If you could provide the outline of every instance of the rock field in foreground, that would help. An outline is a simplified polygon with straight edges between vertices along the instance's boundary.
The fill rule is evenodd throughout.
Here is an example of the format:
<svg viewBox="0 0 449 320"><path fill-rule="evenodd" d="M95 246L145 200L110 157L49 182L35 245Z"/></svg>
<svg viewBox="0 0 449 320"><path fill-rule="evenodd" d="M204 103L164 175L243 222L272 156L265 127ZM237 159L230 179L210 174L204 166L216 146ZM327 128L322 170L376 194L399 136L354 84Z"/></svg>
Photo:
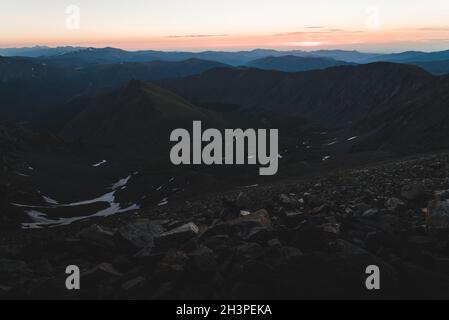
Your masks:
<svg viewBox="0 0 449 320"><path fill-rule="evenodd" d="M443 153L351 170L340 171L312 180L237 190L180 205L90 221L54 229L16 231L2 235L0 241L0 298L80 298L179 299L354 298L449 298L449 165L449 154ZM74 264L81 268L81 291L68 291L65 287L65 267ZM368 291L365 286L365 268L370 265L378 265L381 272L381 291Z"/></svg>

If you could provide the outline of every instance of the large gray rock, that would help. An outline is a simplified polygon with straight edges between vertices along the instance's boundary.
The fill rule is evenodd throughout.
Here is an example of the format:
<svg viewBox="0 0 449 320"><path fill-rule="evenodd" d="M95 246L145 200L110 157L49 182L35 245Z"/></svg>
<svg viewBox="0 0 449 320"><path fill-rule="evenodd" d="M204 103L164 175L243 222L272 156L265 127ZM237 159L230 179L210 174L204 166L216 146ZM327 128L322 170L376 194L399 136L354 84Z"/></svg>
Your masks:
<svg viewBox="0 0 449 320"><path fill-rule="evenodd" d="M156 245L161 246L165 246L170 245L177 246L182 244L186 241L199 234L199 229L197 225L193 223L188 223L179 227L163 233L158 236L154 239Z"/></svg>
<svg viewBox="0 0 449 320"><path fill-rule="evenodd" d="M117 239L136 248L136 249L140 249L148 246L150 247L154 246L154 238L162 234L165 230L162 226L158 221L153 221L146 219L139 219L120 228L116 233Z"/></svg>
<svg viewBox="0 0 449 320"><path fill-rule="evenodd" d="M442 201L434 200L429 203L427 211L427 226L430 231L436 231L441 229L445 229L449 228L449 200Z"/></svg>
<svg viewBox="0 0 449 320"><path fill-rule="evenodd" d="M402 198L410 201L414 201L419 200L425 197L426 196L426 192L425 187L421 184L417 183L419 184L410 184L403 186L402 190L401 191L401 196Z"/></svg>

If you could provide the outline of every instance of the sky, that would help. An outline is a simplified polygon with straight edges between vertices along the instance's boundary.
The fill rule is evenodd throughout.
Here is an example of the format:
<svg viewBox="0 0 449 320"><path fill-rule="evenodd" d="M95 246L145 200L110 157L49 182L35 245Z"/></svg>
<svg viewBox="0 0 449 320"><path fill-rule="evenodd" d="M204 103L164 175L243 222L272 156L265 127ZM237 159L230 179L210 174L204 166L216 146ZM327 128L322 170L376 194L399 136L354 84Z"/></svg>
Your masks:
<svg viewBox="0 0 449 320"><path fill-rule="evenodd" d="M226 50L230 51L260 48L313 50L338 48L377 52L397 52L409 50L435 51L449 49L449 0L311 0L166 0L162 1L146 0L13 0L0 0L0 47L16 47L40 45L58 46L69 45L100 47L110 46L133 50L147 49L160 50L188 50L192 51L211 50Z"/></svg>

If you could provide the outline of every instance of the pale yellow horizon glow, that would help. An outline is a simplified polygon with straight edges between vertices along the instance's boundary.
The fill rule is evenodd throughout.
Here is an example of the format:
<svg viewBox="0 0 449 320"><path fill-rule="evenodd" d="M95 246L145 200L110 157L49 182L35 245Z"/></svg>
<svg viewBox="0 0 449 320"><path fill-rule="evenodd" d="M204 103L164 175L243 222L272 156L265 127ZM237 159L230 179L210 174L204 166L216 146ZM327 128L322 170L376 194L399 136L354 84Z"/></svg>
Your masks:
<svg viewBox="0 0 449 320"><path fill-rule="evenodd" d="M116 1L112 0L42 0L38 1L20 0L10 1L0 0L0 47L9 47L43 45L56 46L67 45L101 47L110 46L133 50L147 49L160 50L241 50L257 48L292 49L309 49L332 48L355 49L376 52L395 52L415 49L428 51L449 49L449 0L351 0L341 1L319 0L310 1L294 0L229 0L225 1L207 0L167 0L163 1L141 0ZM67 28L67 20L70 15L65 11L71 4L79 8L79 29Z"/></svg>

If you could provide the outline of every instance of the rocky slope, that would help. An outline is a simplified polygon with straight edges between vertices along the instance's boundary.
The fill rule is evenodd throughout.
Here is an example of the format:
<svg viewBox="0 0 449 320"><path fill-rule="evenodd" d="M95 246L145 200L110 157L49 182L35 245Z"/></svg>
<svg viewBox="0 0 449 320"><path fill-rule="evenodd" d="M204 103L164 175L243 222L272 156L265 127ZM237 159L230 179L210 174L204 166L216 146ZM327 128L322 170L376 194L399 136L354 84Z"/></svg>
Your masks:
<svg viewBox="0 0 449 320"><path fill-rule="evenodd" d="M3 297L50 298L140 298L148 299L245 298L447 298L449 293L449 201L449 153L422 156L370 166L362 169L339 171L314 179L256 187L242 188L170 207L138 211L134 213L84 222L61 228L5 232L0 239L0 293ZM72 263L81 267L81 291L65 290L65 267ZM365 267L375 264L381 269L381 290L372 292L365 289Z"/></svg>
<svg viewBox="0 0 449 320"><path fill-rule="evenodd" d="M212 103L233 104L238 105L247 110L253 110L257 112L268 110L279 114L300 116L313 123L332 128L339 127L345 127L364 119L373 112L383 108L395 106L394 102L402 97L412 99L424 90L438 86L438 78L415 66L387 63L373 63L373 64L354 66L343 66L320 70L292 73L245 68L218 68L210 70L201 74L179 79L161 80L160 84L190 101L197 104Z"/></svg>

